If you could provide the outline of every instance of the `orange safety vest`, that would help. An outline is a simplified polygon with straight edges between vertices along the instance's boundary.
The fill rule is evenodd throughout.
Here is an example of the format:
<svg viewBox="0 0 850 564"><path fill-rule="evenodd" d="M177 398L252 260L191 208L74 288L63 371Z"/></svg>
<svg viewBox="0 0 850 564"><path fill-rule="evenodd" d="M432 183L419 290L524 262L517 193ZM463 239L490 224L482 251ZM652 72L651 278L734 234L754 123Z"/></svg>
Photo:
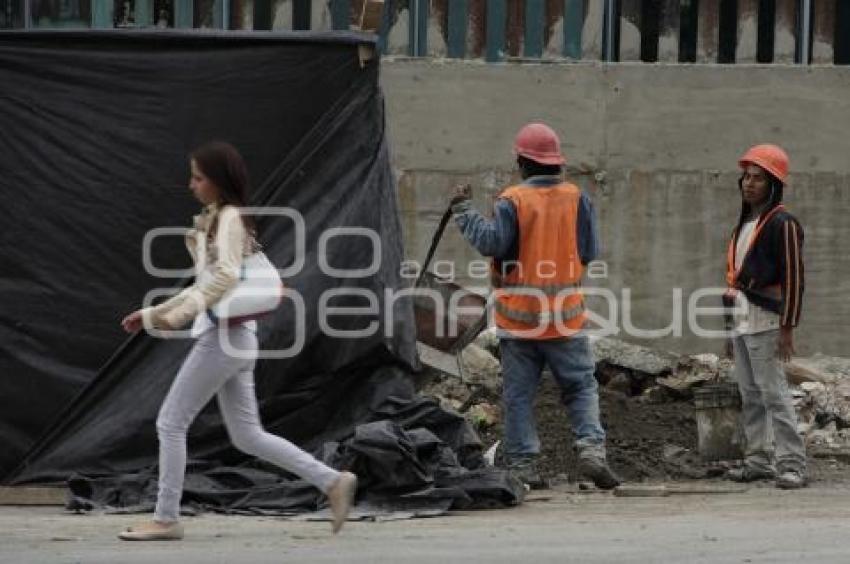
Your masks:
<svg viewBox="0 0 850 564"><path fill-rule="evenodd" d="M532 187L520 185L507 188L499 197L509 200L515 206L518 222L518 257L516 262L493 262L494 310L496 326L521 338L536 339L548 339L571 336L583 327L585 320L584 302L580 284L584 269L579 257L577 237L577 216L581 192L575 185L566 182L550 187Z"/></svg>
<svg viewBox="0 0 850 564"><path fill-rule="evenodd" d="M730 289L736 288L737 284L737 279L740 273L735 267L736 258L737 234L733 234L730 240L727 250L726 282ZM784 205L780 204L775 207L767 214L759 220L749 242L745 255L746 256L755 244L763 228L774 215L781 211L785 210Z"/></svg>

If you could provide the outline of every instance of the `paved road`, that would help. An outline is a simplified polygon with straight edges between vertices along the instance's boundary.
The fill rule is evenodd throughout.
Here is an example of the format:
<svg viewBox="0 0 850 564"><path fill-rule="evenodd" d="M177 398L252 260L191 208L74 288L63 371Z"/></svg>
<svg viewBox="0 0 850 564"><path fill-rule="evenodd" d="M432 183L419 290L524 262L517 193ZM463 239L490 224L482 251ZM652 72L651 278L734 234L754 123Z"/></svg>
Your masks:
<svg viewBox="0 0 850 564"><path fill-rule="evenodd" d="M571 494L554 491L551 496L510 510L455 513L441 518L385 522L349 523L338 538L330 536L327 523L295 522L271 518L206 515L186 520L187 538L181 542L155 543L125 543L114 538L120 528L137 520L134 516L64 514L60 508L0 508L0 563L178 563L182 564L335 562L358 563L511 563L535 564L543 562L611 563L850 563L850 487L784 492L769 488L753 489L743 494L674 496L665 498L617 498L607 494Z"/></svg>

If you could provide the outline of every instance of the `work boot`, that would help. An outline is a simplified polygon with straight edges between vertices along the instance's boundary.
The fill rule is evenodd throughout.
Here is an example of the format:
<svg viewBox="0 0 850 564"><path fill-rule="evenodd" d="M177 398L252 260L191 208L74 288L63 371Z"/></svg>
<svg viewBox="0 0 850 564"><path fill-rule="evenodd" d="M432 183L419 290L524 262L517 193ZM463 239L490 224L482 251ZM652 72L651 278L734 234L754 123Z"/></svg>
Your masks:
<svg viewBox="0 0 850 564"><path fill-rule="evenodd" d="M536 462L533 457L522 457L512 459L507 461L507 470L524 484L531 490L544 489L547 487L547 483L541 476L538 470Z"/></svg>
<svg viewBox="0 0 850 564"><path fill-rule="evenodd" d="M581 476L591 480L597 488L606 490L614 489L621 484L620 478L615 475L606 462L605 458L597 456L583 456L579 458L579 472Z"/></svg>
<svg viewBox="0 0 850 564"><path fill-rule="evenodd" d="M801 472L793 470L788 470L780 474L776 480L776 487L782 489L797 489L805 487L806 483L806 480L804 476Z"/></svg>
<svg viewBox="0 0 850 564"><path fill-rule="evenodd" d="M761 470L745 466L740 468L734 468L727 471L726 475L726 479L737 482L744 483L766 480L772 480L776 478L775 472L768 470Z"/></svg>

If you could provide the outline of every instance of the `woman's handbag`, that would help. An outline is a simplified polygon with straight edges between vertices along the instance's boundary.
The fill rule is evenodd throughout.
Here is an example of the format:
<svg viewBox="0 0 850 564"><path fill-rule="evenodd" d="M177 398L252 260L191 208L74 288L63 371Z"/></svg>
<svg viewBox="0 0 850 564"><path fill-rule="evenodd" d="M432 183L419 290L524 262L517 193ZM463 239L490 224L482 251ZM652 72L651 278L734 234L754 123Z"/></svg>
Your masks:
<svg viewBox="0 0 850 564"><path fill-rule="evenodd" d="M268 259L263 252L258 251L244 259L240 272L240 279L236 286L227 292L217 303L207 310L207 314L213 322L217 323L222 320L226 320L229 325L237 324L246 321L259 318L272 312L279 306L282 300L284 288L277 269Z"/></svg>

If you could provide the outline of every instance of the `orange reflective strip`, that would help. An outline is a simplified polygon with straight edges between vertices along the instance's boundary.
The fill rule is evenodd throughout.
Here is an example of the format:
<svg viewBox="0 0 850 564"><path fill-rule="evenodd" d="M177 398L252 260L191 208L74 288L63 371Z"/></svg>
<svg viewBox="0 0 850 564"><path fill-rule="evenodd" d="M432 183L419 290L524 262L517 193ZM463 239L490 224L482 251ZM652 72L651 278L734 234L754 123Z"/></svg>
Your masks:
<svg viewBox="0 0 850 564"><path fill-rule="evenodd" d="M735 242L739 233L732 237L727 254L727 282L729 286L733 286L741 271L735 268L736 250ZM772 217L777 213L785 210L784 205L779 204L758 223L754 232L751 237L749 242L741 264L743 265L745 260L758 238L763 228Z"/></svg>

